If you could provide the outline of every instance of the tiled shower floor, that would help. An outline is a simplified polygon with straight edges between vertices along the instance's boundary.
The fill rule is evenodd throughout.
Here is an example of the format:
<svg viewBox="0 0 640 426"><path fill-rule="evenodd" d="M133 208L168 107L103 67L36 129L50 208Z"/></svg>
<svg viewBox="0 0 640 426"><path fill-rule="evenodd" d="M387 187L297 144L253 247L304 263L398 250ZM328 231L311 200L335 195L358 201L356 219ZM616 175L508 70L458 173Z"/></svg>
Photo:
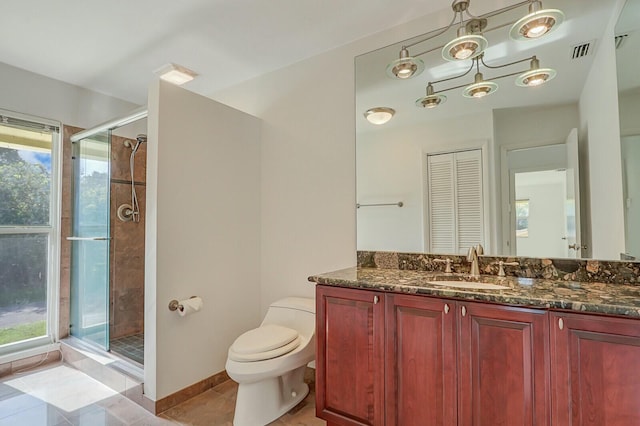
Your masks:
<svg viewBox="0 0 640 426"><path fill-rule="evenodd" d="M144 364L144 333L117 338L110 341L110 350L115 353L130 359L141 364Z"/></svg>

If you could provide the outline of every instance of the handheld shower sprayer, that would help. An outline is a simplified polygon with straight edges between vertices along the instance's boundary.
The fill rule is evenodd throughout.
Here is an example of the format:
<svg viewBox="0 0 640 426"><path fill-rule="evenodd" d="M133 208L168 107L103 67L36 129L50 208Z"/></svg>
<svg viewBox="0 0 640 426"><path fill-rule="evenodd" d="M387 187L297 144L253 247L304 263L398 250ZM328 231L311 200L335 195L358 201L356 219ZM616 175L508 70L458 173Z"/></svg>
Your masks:
<svg viewBox="0 0 640 426"><path fill-rule="evenodd" d="M140 218L140 213L135 186L134 176L135 168L135 155L141 144L147 142L147 135L143 134L138 134L135 143L131 140L125 140L124 145L132 149L130 156L130 160L131 192L131 205L125 204L121 205L118 210L118 217L123 221L130 221L139 222Z"/></svg>

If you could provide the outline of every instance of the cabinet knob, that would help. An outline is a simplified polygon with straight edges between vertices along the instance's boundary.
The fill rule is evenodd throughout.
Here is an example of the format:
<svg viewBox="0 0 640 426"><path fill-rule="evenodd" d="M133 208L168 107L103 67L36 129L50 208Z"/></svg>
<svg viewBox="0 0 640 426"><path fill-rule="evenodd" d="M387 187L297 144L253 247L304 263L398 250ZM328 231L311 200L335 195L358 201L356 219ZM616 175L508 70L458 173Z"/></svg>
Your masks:
<svg viewBox="0 0 640 426"><path fill-rule="evenodd" d="M374 304L377 304L379 302L379 298L378 296L374 296Z"/></svg>
<svg viewBox="0 0 640 426"><path fill-rule="evenodd" d="M563 330L564 328L564 322L562 318L559 318L558 321L558 326L560 330Z"/></svg>
<svg viewBox="0 0 640 426"><path fill-rule="evenodd" d="M464 317L466 316L467 310L465 306L462 306L461 311L462 316Z"/></svg>
<svg viewBox="0 0 640 426"><path fill-rule="evenodd" d="M449 305L447 304L445 304L444 307L444 313L447 314L449 313L450 309Z"/></svg>

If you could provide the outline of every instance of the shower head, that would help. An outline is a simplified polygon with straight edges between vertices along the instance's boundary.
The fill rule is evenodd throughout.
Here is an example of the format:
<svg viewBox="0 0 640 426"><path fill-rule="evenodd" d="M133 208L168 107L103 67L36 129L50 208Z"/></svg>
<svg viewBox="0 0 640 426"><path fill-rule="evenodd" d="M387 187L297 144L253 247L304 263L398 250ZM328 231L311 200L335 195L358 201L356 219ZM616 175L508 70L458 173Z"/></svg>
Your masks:
<svg viewBox="0 0 640 426"><path fill-rule="evenodd" d="M143 143L147 142L147 135L145 134L138 134L136 138L137 142L139 143Z"/></svg>

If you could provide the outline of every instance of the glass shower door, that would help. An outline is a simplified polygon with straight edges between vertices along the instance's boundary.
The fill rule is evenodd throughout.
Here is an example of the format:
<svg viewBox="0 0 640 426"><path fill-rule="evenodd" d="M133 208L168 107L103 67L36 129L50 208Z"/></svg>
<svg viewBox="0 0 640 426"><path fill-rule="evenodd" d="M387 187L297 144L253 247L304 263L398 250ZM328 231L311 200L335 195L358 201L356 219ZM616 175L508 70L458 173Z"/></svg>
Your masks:
<svg viewBox="0 0 640 426"><path fill-rule="evenodd" d="M74 143L73 150L74 160L72 234L69 238L72 242L71 273L71 334L83 340L97 345L104 350L109 350L109 299L110 217L110 131L105 131L91 136Z"/></svg>

